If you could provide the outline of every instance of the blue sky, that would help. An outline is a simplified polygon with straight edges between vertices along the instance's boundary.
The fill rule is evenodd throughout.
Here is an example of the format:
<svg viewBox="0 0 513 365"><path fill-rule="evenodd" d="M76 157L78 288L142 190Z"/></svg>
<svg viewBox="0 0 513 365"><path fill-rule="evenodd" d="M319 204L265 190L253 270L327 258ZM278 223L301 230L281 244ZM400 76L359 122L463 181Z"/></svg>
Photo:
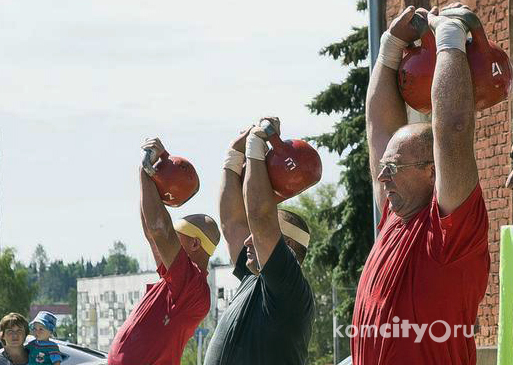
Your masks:
<svg viewBox="0 0 513 365"><path fill-rule="evenodd" d="M347 73L337 62L317 54L321 48L349 34L351 26L366 23L367 14L357 13L355 2L346 0L310 1L200 1L180 2L172 0L46 1L27 0L23 1L2 1L0 5L0 84L0 247L16 247L18 259L28 262L36 244L43 244L50 258L71 261L82 257L95 261L106 255L114 240L126 242L129 253L140 260L142 268L151 268L150 253L141 231L138 212L139 191L137 171L141 158L139 146L145 137L160 137L170 153L186 157L196 166L201 180L201 191L182 208L170 210L173 217L202 212L218 217L218 192L221 166L228 142L244 127L267 115L278 115L282 121L283 138L296 138L328 132L338 117L311 115L305 105L331 82L339 82ZM336 182L339 172L335 156L321 151L324 168L323 182ZM225 248L221 246L218 254L225 257Z"/></svg>

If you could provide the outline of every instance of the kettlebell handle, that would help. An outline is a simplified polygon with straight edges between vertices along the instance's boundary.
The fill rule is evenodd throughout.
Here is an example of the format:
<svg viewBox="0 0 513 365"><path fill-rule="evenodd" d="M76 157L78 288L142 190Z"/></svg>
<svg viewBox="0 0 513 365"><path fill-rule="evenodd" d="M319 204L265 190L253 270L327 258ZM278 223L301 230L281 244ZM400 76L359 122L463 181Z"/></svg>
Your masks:
<svg viewBox="0 0 513 365"><path fill-rule="evenodd" d="M469 29L469 31L478 30L476 29L483 28L482 24L476 14L472 11L465 8L451 8L442 11L439 15L448 17L454 19L458 19L462 21Z"/></svg>
<svg viewBox="0 0 513 365"><path fill-rule="evenodd" d="M276 131L272 125L271 121L265 120L262 122L261 128L262 126L263 130L268 137L273 136L271 135L276 134Z"/></svg>
<svg viewBox="0 0 513 365"><path fill-rule="evenodd" d="M144 171L151 177L155 175L156 171L151 163L152 156L153 152L151 149L145 149L145 155L142 164Z"/></svg>
<svg viewBox="0 0 513 365"><path fill-rule="evenodd" d="M410 22L414 29L418 32L420 38L423 36L425 32L429 30L429 26L427 20L419 14L415 13L412 18Z"/></svg>
<svg viewBox="0 0 513 365"><path fill-rule="evenodd" d="M272 147L276 149L277 147L278 149L284 144L283 142L274 128L271 122L267 120L265 120L262 124L261 126L267 136L267 138Z"/></svg>
<svg viewBox="0 0 513 365"><path fill-rule="evenodd" d="M144 171L151 177L155 175L156 171L151 162L153 155L152 157L153 152L152 150L148 148L149 149L145 149L144 148L145 154L142 164ZM162 159L167 159L169 155L168 151L164 151L159 157Z"/></svg>

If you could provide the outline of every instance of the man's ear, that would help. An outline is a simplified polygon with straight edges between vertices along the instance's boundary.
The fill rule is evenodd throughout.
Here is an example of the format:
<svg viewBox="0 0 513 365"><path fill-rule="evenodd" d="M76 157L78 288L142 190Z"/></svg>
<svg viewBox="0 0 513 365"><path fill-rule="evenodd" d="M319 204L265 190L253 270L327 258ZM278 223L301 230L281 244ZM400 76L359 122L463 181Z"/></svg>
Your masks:
<svg viewBox="0 0 513 365"><path fill-rule="evenodd" d="M197 251L200 247L201 249L201 240L199 238L195 237L194 239L193 237L191 249L193 251Z"/></svg>

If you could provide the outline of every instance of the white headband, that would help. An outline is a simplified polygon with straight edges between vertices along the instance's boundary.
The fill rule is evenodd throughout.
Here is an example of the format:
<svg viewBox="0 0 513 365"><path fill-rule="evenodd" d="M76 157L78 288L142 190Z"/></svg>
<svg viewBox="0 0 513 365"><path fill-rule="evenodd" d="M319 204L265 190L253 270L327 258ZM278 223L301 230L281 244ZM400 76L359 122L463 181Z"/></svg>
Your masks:
<svg viewBox="0 0 513 365"><path fill-rule="evenodd" d="M311 235L298 227L286 221L279 217L279 224L282 234L290 238L305 247L308 247L310 236Z"/></svg>

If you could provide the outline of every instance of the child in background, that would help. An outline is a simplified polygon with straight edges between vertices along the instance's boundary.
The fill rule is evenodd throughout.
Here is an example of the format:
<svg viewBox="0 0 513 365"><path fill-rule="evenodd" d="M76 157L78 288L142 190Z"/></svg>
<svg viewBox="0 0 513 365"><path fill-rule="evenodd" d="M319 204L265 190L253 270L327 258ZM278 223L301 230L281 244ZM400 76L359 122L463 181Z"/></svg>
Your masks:
<svg viewBox="0 0 513 365"><path fill-rule="evenodd" d="M52 313L45 311L40 311L29 325L32 332L36 339L30 342L26 347L29 352L29 360L28 365L60 365L62 358L57 344L49 340L56 327L56 317Z"/></svg>

